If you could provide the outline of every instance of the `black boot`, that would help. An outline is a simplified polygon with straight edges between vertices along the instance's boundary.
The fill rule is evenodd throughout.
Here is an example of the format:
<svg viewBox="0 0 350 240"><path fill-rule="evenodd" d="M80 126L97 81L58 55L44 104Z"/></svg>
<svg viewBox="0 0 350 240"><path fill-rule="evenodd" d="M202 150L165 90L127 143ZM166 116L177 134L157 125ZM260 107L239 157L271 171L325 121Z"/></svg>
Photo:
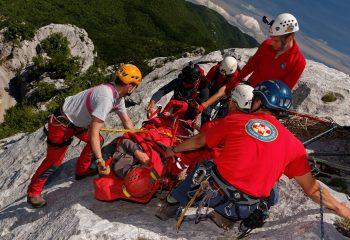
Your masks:
<svg viewBox="0 0 350 240"><path fill-rule="evenodd" d="M170 203L167 199L169 199L169 196L171 197L170 198L175 199L173 198L169 195L168 197L165 201L163 201L161 205L157 211L155 215L155 216L164 221L168 220L170 218L175 218L179 207L180 207L180 203L176 201L177 202L174 202Z"/></svg>
<svg viewBox="0 0 350 240"><path fill-rule="evenodd" d="M40 208L46 205L47 202L46 201L41 195L37 195L33 196L27 196L27 202L33 206L35 208Z"/></svg>

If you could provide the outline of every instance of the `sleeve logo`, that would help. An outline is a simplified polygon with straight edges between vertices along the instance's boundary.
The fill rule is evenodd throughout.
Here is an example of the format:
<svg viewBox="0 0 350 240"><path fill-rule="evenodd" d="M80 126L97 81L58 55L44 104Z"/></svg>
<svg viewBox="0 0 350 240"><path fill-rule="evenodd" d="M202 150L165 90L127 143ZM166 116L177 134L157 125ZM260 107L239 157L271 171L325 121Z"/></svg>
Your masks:
<svg viewBox="0 0 350 240"><path fill-rule="evenodd" d="M261 141L266 142L270 142L275 140L278 136L278 132L275 126L273 125L269 122L265 120L257 119L252 119L246 124L245 128L247 133L251 136Z"/></svg>

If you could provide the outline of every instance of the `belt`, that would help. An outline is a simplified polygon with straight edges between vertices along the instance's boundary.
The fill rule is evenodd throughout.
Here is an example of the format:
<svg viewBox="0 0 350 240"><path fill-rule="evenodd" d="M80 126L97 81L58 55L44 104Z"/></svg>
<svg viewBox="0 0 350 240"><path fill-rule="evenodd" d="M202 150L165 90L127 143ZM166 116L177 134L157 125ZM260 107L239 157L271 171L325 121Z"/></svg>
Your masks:
<svg viewBox="0 0 350 240"><path fill-rule="evenodd" d="M62 106L58 107L60 108L55 109L53 113L53 118L54 116L55 120L62 124L65 127L76 127L68 118L65 114L62 109Z"/></svg>
<svg viewBox="0 0 350 240"><path fill-rule="evenodd" d="M231 201L238 204L247 205L252 205L260 202L262 198L258 198L250 196L249 195L242 192L229 183L219 175L215 166L213 166L211 171L211 175L214 181L220 188L224 193L227 198Z"/></svg>

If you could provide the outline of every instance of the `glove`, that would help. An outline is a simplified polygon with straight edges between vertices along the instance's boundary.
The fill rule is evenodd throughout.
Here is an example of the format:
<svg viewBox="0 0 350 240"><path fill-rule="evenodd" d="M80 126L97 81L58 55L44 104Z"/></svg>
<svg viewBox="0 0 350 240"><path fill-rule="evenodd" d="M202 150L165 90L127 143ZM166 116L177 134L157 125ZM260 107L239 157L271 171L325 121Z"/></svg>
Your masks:
<svg viewBox="0 0 350 240"><path fill-rule="evenodd" d="M110 167L105 165L105 161L101 158L99 158L96 160L96 164L98 169L98 173L101 175L108 175L110 172Z"/></svg>
<svg viewBox="0 0 350 240"><path fill-rule="evenodd" d="M203 112L206 108L201 104L198 106L198 111L199 113Z"/></svg>

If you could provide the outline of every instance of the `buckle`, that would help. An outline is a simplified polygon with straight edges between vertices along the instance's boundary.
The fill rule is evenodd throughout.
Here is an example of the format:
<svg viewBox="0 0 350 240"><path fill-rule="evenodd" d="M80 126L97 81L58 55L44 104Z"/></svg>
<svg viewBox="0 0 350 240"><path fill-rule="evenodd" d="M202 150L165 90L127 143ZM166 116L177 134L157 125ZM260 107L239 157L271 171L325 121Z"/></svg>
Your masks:
<svg viewBox="0 0 350 240"><path fill-rule="evenodd" d="M57 121L61 123L64 127L68 127L71 126L71 122L66 118L63 116L59 116L55 117Z"/></svg>

